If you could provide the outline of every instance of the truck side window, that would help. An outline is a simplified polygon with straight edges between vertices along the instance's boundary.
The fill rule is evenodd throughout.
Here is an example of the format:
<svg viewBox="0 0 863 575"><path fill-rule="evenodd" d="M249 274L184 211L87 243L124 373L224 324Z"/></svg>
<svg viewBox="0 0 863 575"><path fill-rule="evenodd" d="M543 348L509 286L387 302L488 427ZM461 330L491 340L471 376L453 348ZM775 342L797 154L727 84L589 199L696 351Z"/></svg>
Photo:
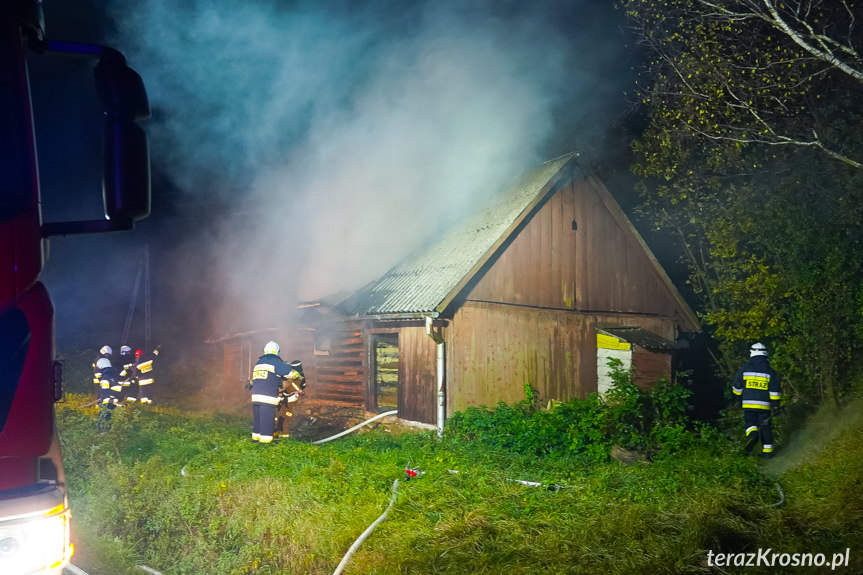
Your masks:
<svg viewBox="0 0 863 575"><path fill-rule="evenodd" d="M25 314L18 308L12 308L0 313L0 433L3 430L11 407L22 372L30 340L30 329Z"/></svg>

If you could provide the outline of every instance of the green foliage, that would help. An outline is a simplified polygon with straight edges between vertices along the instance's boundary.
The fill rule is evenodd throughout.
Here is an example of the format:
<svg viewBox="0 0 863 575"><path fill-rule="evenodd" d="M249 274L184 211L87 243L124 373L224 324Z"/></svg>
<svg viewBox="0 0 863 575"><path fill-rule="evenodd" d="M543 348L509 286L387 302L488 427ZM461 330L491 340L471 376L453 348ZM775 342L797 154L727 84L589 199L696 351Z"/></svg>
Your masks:
<svg viewBox="0 0 863 575"><path fill-rule="evenodd" d="M820 3L817 9L794 12L791 4L775 2L776 15L763 8L766 4L735 0L727 2L621 0L618 4L633 21L648 57L636 87L648 123L633 145L636 158L633 168L644 202L641 212L659 232L675 237L690 272L688 290L698 300L702 318L722 351L720 369L728 378L745 358L742 351L755 340L770 344L777 369L784 373L795 399L816 403L825 398L841 399L849 393L848 384L861 369L863 278L863 164L863 144L858 127L863 119L863 64L859 57L859 36L849 33L852 21L843 3ZM814 46L831 43L839 59L830 61L803 46L786 32L790 29ZM776 24L776 16L792 24L786 29Z"/></svg>
<svg viewBox="0 0 863 575"><path fill-rule="evenodd" d="M691 392L684 387L660 381L648 392L635 385L632 372L623 369L620 359L609 359L612 386L603 399L599 394L593 394L585 400L577 399L555 405L549 410L542 410L533 390L526 385L526 399L512 406L500 403L493 410L483 407L471 407L449 419L447 433L494 447L527 454L556 457L577 456L586 461L604 461L608 459L612 444L617 444L625 448L656 452L668 441L669 449L676 450L698 443L671 436L674 429L686 435L686 408Z"/></svg>

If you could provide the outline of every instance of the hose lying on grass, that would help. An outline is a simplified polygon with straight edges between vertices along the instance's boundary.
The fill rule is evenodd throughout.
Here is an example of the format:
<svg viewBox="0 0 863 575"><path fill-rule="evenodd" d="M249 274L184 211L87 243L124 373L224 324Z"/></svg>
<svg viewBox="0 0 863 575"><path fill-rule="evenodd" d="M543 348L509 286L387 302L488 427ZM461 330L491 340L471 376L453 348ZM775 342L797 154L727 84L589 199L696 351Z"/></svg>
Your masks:
<svg viewBox="0 0 863 575"><path fill-rule="evenodd" d="M506 481L514 482L529 486L538 487L543 487L549 490L573 489L571 488L582 489L585 487L579 486L552 484L546 484L538 482L518 479L513 479L505 478ZM458 474L461 472L457 470L447 469L448 473L453 474Z"/></svg>
<svg viewBox="0 0 863 575"><path fill-rule="evenodd" d="M781 486L778 482L775 482L775 484L776 488L779 493L780 497L779 501L768 506L771 507L778 507L782 505L785 501L785 495L783 490Z"/></svg>
<svg viewBox="0 0 863 575"><path fill-rule="evenodd" d="M350 558L356 550L371 533L378 524L385 520L397 497L399 480L397 479L393 481L392 490L392 494L390 502L388 506L381 516L380 516L356 539L338 565L332 575L340 575L347 564Z"/></svg>
<svg viewBox="0 0 863 575"><path fill-rule="evenodd" d="M386 416L397 414L397 410L390 411L379 414L355 426L330 437L312 442L313 445L319 445L338 438L348 434L368 424Z"/></svg>

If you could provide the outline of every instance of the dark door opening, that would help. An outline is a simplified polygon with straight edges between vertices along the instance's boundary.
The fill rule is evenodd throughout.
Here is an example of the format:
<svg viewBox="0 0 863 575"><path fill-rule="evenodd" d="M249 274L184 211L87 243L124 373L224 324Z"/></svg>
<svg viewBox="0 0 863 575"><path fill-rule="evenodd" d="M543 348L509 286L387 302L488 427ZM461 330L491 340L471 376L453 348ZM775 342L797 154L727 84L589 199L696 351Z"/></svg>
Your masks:
<svg viewBox="0 0 863 575"><path fill-rule="evenodd" d="M398 333L378 334L372 336L372 359L373 363L372 396L374 398L376 411L381 412L396 410L398 406L398 377L399 373L398 364Z"/></svg>

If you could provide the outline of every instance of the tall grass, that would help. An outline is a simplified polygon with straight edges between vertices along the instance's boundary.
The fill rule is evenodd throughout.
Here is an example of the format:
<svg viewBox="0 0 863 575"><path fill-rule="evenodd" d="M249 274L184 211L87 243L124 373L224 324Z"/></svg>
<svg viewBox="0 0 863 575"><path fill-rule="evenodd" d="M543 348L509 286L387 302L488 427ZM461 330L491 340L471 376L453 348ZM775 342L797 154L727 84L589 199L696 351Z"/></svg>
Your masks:
<svg viewBox="0 0 863 575"><path fill-rule="evenodd" d="M858 454L863 444L860 421L845 427L823 452L779 477L787 495L787 505L771 507L779 499L773 479L764 474L758 461L699 441L651 464L624 466L615 461L591 463L576 454L550 457L529 450L523 454L451 433L440 440L432 433L381 425L320 446L289 440L269 446L250 444L247 419L219 414L195 415L168 408L128 408L117 410L110 433L95 434L96 408L83 408L88 396L71 396L59 411L78 553L74 561L93 575L136 573L135 565L146 564L168 575L331 573L352 543L386 508L394 479L405 479L404 469L410 464L424 473L403 483L391 513L350 560L347 574L513 573L707 573L706 553L756 550L758 546L826 553L850 547L853 566L846 572L861 572L861 466ZM513 479L565 486L560 489L527 486Z"/></svg>

